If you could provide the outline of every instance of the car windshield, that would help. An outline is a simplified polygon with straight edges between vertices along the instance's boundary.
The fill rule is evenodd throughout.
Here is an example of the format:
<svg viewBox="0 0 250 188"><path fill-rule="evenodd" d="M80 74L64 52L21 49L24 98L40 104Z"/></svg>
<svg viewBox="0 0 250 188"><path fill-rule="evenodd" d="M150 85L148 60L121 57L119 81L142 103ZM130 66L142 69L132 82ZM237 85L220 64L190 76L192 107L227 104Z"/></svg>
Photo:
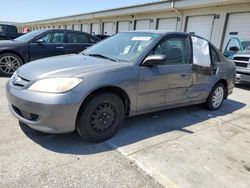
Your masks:
<svg viewBox="0 0 250 188"><path fill-rule="evenodd" d="M46 30L35 30L37 31L30 32L15 39L14 40L14 41L21 42L28 42L33 39L37 36L38 36L44 32Z"/></svg>
<svg viewBox="0 0 250 188"><path fill-rule="evenodd" d="M149 33L143 33L135 32L137 33L130 32L132 33L120 33L101 42L94 46L89 48L83 52L84 55L97 56L95 57L106 58L112 60L127 62L129 62L133 63L139 56L144 50L149 45L160 36L159 34Z"/></svg>
<svg viewBox="0 0 250 188"><path fill-rule="evenodd" d="M244 49L250 50L250 40L248 41L242 41L243 50Z"/></svg>

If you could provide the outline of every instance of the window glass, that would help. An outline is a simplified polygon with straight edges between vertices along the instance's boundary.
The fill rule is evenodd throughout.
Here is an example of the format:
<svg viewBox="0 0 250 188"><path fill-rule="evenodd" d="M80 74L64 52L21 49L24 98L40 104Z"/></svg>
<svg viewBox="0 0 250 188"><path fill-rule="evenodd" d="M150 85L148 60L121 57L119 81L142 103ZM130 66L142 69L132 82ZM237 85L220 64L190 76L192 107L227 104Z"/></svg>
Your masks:
<svg viewBox="0 0 250 188"><path fill-rule="evenodd" d="M133 33L120 33L113 36L104 40L93 46L84 51L83 53L87 55L90 54L98 54L115 59L121 61L133 63L150 44L157 39L160 35L156 34L148 33L135 33L131 32Z"/></svg>
<svg viewBox="0 0 250 188"><path fill-rule="evenodd" d="M68 43L89 43L89 38L82 34L78 33L68 33Z"/></svg>
<svg viewBox="0 0 250 188"><path fill-rule="evenodd" d="M0 32L3 32L3 26L0 25Z"/></svg>
<svg viewBox="0 0 250 188"><path fill-rule="evenodd" d="M250 49L250 41L242 41L243 50L244 49Z"/></svg>
<svg viewBox="0 0 250 188"><path fill-rule="evenodd" d="M41 39L46 43L64 43L64 33L62 32L52 32L54 33L49 33L40 38Z"/></svg>
<svg viewBox="0 0 250 188"><path fill-rule="evenodd" d="M228 44L226 50L229 51L230 51L231 46L232 47L236 47L240 48L240 47L236 39L231 39Z"/></svg>
<svg viewBox="0 0 250 188"><path fill-rule="evenodd" d="M155 48L151 54L156 55L165 55L167 60L166 63L167 64L183 64L188 63L188 46L187 39L185 38L170 38L172 39L167 39L163 41Z"/></svg>
<svg viewBox="0 0 250 188"><path fill-rule="evenodd" d="M15 33L17 33L17 30L15 26L6 26L6 32Z"/></svg>
<svg viewBox="0 0 250 188"><path fill-rule="evenodd" d="M212 62L220 62L220 59L218 54L215 49L211 46L210 49Z"/></svg>

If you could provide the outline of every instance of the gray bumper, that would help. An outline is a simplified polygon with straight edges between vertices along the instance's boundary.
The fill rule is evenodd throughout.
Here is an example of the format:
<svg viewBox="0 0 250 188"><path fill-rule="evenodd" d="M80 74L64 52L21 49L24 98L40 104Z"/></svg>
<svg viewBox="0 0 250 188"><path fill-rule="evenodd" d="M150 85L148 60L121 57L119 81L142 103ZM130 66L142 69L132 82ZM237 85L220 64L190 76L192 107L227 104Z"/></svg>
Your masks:
<svg viewBox="0 0 250 188"><path fill-rule="evenodd" d="M23 90L13 87L8 83L6 86L6 95L9 102L9 107L12 114L18 119L25 124L34 129L42 132L51 133L62 133L71 132L75 130L75 125L78 111L80 107L81 103L82 96L80 93L71 91L66 93L58 94L45 93L35 92L27 90Z"/></svg>
<svg viewBox="0 0 250 188"><path fill-rule="evenodd" d="M250 82L250 69L237 69L236 74L236 81L241 82Z"/></svg>

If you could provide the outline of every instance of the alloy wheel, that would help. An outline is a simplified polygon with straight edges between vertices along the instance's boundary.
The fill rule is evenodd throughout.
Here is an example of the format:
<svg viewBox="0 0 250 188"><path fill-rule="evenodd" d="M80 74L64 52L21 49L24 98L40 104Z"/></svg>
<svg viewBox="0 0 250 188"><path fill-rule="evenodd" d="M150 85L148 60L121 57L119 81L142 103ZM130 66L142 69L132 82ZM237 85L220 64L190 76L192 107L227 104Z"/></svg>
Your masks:
<svg viewBox="0 0 250 188"><path fill-rule="evenodd" d="M4 74L10 75L14 73L21 65L21 62L16 57L12 56L8 55L10 56L5 56L1 57L0 62L0 68L1 72L6 73Z"/></svg>

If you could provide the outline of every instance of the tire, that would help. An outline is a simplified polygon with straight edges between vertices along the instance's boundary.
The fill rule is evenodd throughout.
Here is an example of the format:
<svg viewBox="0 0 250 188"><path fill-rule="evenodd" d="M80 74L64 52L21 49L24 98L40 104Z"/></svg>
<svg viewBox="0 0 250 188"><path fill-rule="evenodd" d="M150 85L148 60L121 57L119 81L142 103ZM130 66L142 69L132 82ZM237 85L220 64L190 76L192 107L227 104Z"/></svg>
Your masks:
<svg viewBox="0 0 250 188"><path fill-rule="evenodd" d="M205 107L205 108L210 109L208 110L214 111L218 110L221 106L222 105L226 95L225 91L226 91L225 87L223 83L220 82L216 84L210 93L205 104L204 103Z"/></svg>
<svg viewBox="0 0 250 188"><path fill-rule="evenodd" d="M0 74L1 76L10 77L23 63L22 59L18 56L16 54L10 53L4 53L0 55Z"/></svg>
<svg viewBox="0 0 250 188"><path fill-rule="evenodd" d="M104 93L93 96L86 104L83 109L79 113L76 125L76 129L79 135L85 140L91 142L101 142L106 140L110 138L118 131L120 127L123 123L125 114L125 109L124 104L120 97L112 93Z"/></svg>

